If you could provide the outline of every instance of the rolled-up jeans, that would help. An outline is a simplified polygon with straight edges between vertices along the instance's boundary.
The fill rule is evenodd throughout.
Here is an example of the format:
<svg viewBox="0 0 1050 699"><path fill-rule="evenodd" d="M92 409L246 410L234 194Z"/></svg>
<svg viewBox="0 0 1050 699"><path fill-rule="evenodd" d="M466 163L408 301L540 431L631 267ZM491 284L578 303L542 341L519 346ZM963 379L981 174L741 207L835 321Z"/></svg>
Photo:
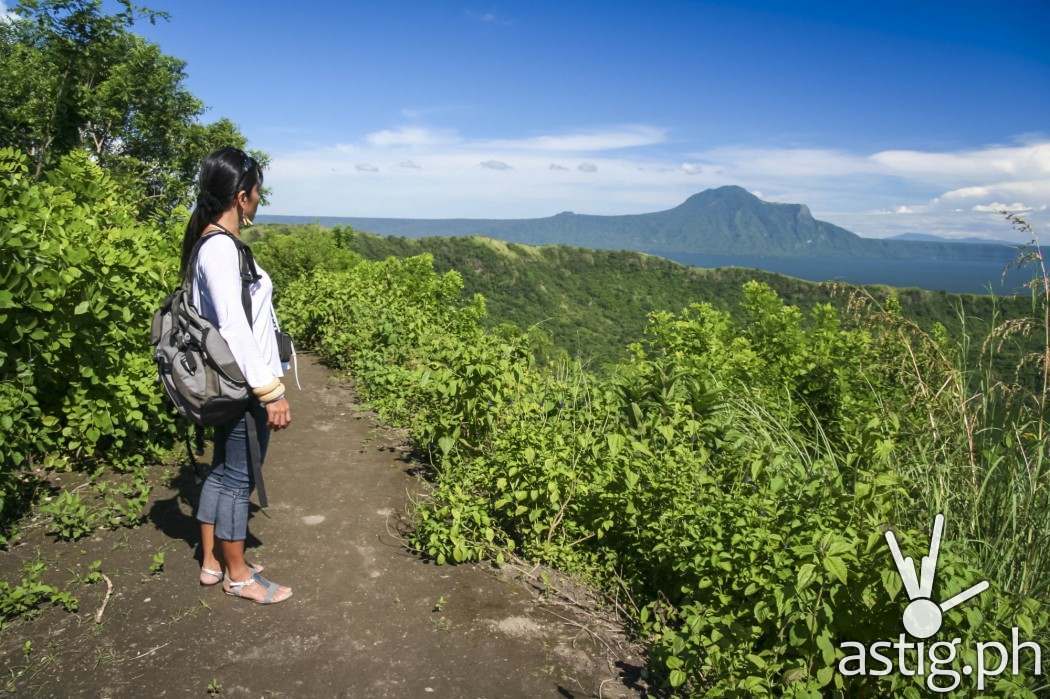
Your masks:
<svg viewBox="0 0 1050 699"><path fill-rule="evenodd" d="M246 539L250 495L255 486L250 459L246 420L255 419L260 449L260 465L265 458L270 434L265 407L254 400L242 417L227 424L215 426L212 468L202 486L196 516L198 522L215 524L215 537L233 542Z"/></svg>

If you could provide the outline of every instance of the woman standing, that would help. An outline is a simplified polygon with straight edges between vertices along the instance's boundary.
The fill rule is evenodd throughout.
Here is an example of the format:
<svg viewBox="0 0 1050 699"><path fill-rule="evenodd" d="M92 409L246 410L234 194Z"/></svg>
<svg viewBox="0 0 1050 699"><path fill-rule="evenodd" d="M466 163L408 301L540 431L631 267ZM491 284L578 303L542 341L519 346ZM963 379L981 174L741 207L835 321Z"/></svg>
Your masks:
<svg viewBox="0 0 1050 699"><path fill-rule="evenodd" d="M215 427L212 469L202 486L195 519L200 522L202 557L200 584L213 585L222 581L226 593L268 605L290 598L291 588L275 584L259 574L263 567L247 564L244 557L250 493L257 486L250 464L249 420L253 420L258 439L258 463L264 461L270 430L285 429L291 422L290 408L280 378L284 373L276 342L270 277L256 264L259 278L250 285L252 320L250 326L242 302L242 283L237 245L230 235L239 237L241 224L250 225L258 208L263 175L257 162L238 148L226 147L213 152L203 160L199 178L199 195L183 238L182 271L185 276L195 244L203 237L208 237L199 247L195 268L191 270L194 308L218 328L255 396L245 414L238 419Z"/></svg>

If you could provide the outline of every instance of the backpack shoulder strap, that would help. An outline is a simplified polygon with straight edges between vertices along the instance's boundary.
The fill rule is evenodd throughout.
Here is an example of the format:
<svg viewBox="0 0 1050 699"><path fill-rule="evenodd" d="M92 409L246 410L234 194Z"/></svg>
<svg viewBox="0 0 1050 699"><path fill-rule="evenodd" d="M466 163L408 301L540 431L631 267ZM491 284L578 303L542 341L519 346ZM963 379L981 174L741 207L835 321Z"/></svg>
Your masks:
<svg viewBox="0 0 1050 699"><path fill-rule="evenodd" d="M242 281L242 304L250 327L252 327L252 304L250 290L250 285L261 278L254 261L254 257L249 246L235 236L231 236L234 240L239 252L240 268L240 273Z"/></svg>
<svg viewBox="0 0 1050 699"><path fill-rule="evenodd" d="M195 244L190 256L183 285L188 295L187 298L192 301L192 292L197 260L200 249L207 240L213 236L224 235L231 238L237 248L239 256L239 271L242 283L241 301L249 326L252 327L252 321L250 285L262 277L258 273L250 247L235 236L225 231L216 231L207 235L202 235Z"/></svg>

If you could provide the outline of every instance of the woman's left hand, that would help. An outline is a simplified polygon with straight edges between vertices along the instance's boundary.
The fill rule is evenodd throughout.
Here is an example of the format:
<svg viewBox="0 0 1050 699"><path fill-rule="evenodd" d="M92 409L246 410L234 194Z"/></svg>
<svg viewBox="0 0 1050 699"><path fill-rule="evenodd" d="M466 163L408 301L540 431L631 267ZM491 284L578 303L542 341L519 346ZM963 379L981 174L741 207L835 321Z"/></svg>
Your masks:
<svg viewBox="0 0 1050 699"><path fill-rule="evenodd" d="M290 425L291 421L290 405L286 397L282 396L281 398L265 405L267 413L268 425L272 430L280 430L285 428Z"/></svg>

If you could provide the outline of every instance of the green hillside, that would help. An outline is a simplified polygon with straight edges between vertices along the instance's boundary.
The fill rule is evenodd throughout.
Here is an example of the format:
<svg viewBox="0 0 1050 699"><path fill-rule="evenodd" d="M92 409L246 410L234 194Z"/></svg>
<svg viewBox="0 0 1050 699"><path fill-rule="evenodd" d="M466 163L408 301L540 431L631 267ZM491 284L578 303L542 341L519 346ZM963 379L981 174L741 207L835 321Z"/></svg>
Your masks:
<svg viewBox="0 0 1050 699"><path fill-rule="evenodd" d="M849 299L847 286L833 283L818 283L755 269L727 267L709 269L685 266L666 259L632 251L594 250L562 245L529 246L480 236L411 238L375 235L341 226L331 229L339 244L370 260L431 253L436 271L457 270L462 276L466 298L477 292L484 295L489 314L485 321L489 328L508 321L524 329L537 325L549 334L549 344L596 367L626 358L626 345L641 338L650 310L680 311L691 303L703 301L733 315L739 312L743 283L754 278L767 284L787 303L806 310L818 303L830 302L843 311ZM891 294L898 297L905 315L927 330L938 320L956 337L960 328L958 309L964 310L973 331L983 333L997 303L1004 317L1020 317L1031 302L1026 298L943 293L913 288L892 289L884 286L868 286L871 295L883 303ZM266 224L257 227L254 236L323 235L323 230L312 224L293 226ZM1001 365L1010 367L1021 350L1005 347ZM535 332L538 355L548 354L541 334ZM268 253L265 247L259 252L263 260Z"/></svg>

